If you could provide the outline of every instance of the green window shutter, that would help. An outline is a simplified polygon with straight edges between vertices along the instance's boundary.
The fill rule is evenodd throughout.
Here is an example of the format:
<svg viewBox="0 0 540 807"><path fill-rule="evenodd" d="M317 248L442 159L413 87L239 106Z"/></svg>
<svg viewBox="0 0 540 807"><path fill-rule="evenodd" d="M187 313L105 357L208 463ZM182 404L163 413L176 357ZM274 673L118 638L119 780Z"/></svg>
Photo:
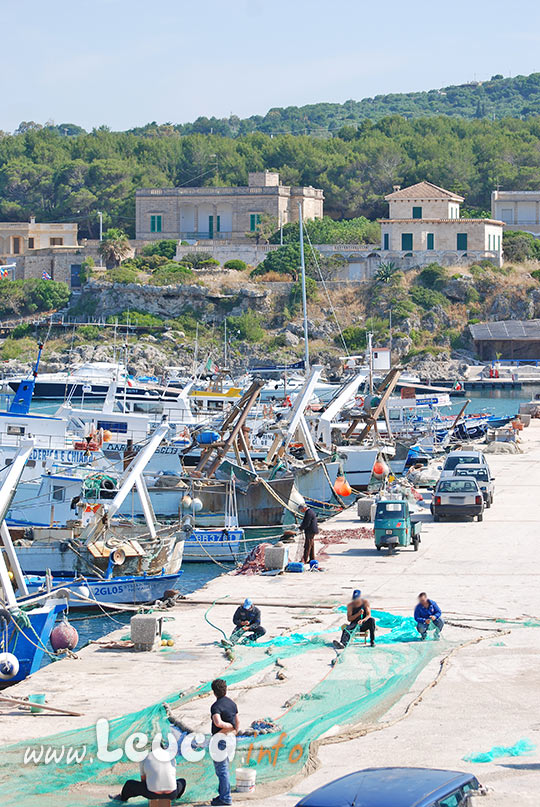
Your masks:
<svg viewBox="0 0 540 807"><path fill-rule="evenodd" d="M156 218L156 232L160 233L162 230L162 217L161 215L157 215Z"/></svg>
<svg viewBox="0 0 540 807"><path fill-rule="evenodd" d="M216 218L216 231L219 232L220 232L220 215L217 215Z"/></svg>
<svg viewBox="0 0 540 807"><path fill-rule="evenodd" d="M389 250L389 235L388 233L384 233L383 244L383 249L385 250Z"/></svg>
<svg viewBox="0 0 540 807"><path fill-rule="evenodd" d="M467 238L467 233L457 233L457 251L466 251L468 247L467 246L468 236Z"/></svg>
<svg viewBox="0 0 540 807"><path fill-rule="evenodd" d="M402 251L409 251L413 249L413 233L402 233L401 240L401 247Z"/></svg>
<svg viewBox="0 0 540 807"><path fill-rule="evenodd" d="M208 226L209 238L212 239L214 234L214 218L213 216L209 216L209 222Z"/></svg>
<svg viewBox="0 0 540 807"><path fill-rule="evenodd" d="M156 230L156 216L153 215L149 218L151 218L150 225L151 225L150 228L151 232L155 232Z"/></svg>
<svg viewBox="0 0 540 807"><path fill-rule="evenodd" d="M432 233L427 233L427 250L433 250L434 248L434 234Z"/></svg>
<svg viewBox="0 0 540 807"><path fill-rule="evenodd" d="M250 214L250 231L253 232L256 230L256 215L254 214Z"/></svg>
<svg viewBox="0 0 540 807"><path fill-rule="evenodd" d="M422 207L418 206L414 206L412 209L412 218L415 219L421 219L422 217Z"/></svg>

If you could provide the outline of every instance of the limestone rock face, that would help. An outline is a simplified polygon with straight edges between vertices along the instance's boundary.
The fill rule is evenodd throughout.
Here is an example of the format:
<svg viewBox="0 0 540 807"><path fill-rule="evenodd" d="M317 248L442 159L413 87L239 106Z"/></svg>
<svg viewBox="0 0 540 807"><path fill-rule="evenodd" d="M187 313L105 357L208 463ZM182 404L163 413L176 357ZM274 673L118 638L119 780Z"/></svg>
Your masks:
<svg viewBox="0 0 540 807"><path fill-rule="evenodd" d="M471 289L473 286L473 282L472 278L464 278L455 278L450 280L443 289L443 292L447 298L455 302L466 302Z"/></svg>
<svg viewBox="0 0 540 807"><path fill-rule="evenodd" d="M300 338L294 333L290 330L285 330L284 335L286 345L291 347L296 346L300 343Z"/></svg>
<svg viewBox="0 0 540 807"><path fill-rule="evenodd" d="M534 316L535 306L535 301L530 295L524 297L514 292L502 292L494 297L488 313L488 319L492 321L503 320L518 320L529 319Z"/></svg>

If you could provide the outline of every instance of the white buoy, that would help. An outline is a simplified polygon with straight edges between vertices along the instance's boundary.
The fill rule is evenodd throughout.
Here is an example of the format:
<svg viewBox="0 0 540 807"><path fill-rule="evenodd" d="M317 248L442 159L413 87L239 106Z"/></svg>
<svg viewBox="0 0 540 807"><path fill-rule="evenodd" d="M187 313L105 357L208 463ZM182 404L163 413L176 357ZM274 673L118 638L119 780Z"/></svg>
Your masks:
<svg viewBox="0 0 540 807"><path fill-rule="evenodd" d="M19 662L17 658L14 654L8 652L0 653L0 680L7 681L12 680L19 673Z"/></svg>
<svg viewBox="0 0 540 807"><path fill-rule="evenodd" d="M203 509L203 504L200 498L194 498L192 501L192 508L193 512L199 512Z"/></svg>
<svg viewBox="0 0 540 807"><path fill-rule="evenodd" d="M190 509L192 505L192 501L193 501L190 495L189 494L185 494L182 499L181 502L183 508L186 509Z"/></svg>

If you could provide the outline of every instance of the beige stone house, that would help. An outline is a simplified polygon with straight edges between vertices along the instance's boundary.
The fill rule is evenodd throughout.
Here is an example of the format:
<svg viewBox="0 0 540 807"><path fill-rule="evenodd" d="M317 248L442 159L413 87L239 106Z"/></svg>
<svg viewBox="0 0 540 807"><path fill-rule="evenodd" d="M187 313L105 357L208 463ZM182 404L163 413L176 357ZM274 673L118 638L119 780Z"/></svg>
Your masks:
<svg viewBox="0 0 540 807"><path fill-rule="evenodd" d="M136 238L140 240L155 240L166 238L195 241L206 240L245 240L248 233L256 233L261 215L265 214L275 218L278 223L284 224L298 220L298 202L302 203L303 215L305 219L323 218L323 191L312 187L293 187L280 184L279 173L264 171L249 173L248 186L240 187L191 187L144 189L136 190Z"/></svg>
<svg viewBox="0 0 540 807"><path fill-rule="evenodd" d="M52 247L77 247L78 227L76 223L36 223L35 218L32 217L29 222L6 222L0 223L0 262L5 263L17 256L22 255L34 250Z"/></svg>
<svg viewBox="0 0 540 807"><path fill-rule="evenodd" d="M502 262L502 235L504 222L493 219L460 219L460 206L464 198L429 182L424 181L403 189L397 187L385 199L389 204L389 218L381 220L381 247L384 253L395 253L397 257L418 257L423 264L429 258L447 263L460 259L466 262L487 258L495 261L499 266Z"/></svg>
<svg viewBox="0 0 540 807"><path fill-rule="evenodd" d="M534 191L516 191L494 190L491 196L491 209L492 217L503 221L507 229L517 229L529 232L536 236L540 236L540 190Z"/></svg>

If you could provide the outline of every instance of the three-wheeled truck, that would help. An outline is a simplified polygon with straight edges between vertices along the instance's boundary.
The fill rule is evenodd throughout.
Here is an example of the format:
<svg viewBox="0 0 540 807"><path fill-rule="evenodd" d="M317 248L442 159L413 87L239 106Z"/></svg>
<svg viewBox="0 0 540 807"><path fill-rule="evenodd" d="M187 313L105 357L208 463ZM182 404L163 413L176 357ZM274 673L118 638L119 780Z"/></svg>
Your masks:
<svg viewBox="0 0 540 807"><path fill-rule="evenodd" d="M412 544L416 552L420 542L421 522L413 521L411 516L409 503L406 499L396 498L387 500L382 500L377 503L374 522L374 531L376 548L379 552L383 547L388 549L390 553L399 547L406 547Z"/></svg>

